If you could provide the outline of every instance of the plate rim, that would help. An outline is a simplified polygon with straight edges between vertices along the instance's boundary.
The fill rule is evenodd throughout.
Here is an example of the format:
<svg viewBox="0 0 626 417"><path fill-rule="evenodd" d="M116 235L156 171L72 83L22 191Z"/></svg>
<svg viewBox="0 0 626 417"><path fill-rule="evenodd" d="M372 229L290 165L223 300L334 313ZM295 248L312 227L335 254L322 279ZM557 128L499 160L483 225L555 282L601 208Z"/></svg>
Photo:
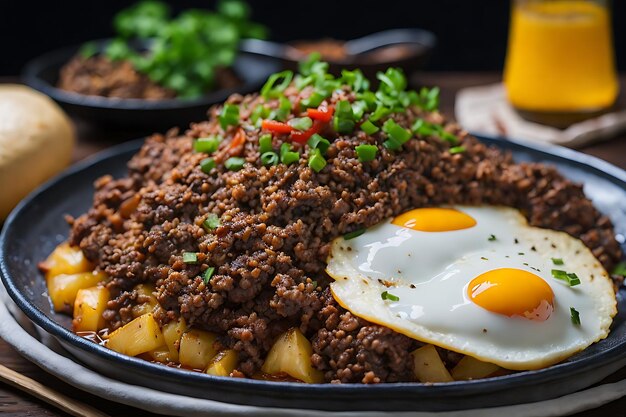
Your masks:
<svg viewBox="0 0 626 417"><path fill-rule="evenodd" d="M41 193L92 166L120 156L126 153L138 151L146 138L141 138L110 147L74 164L60 174L38 187L19 203L7 218L0 234L0 275L9 295L22 311L36 324L52 335L89 354L96 355L99 359L118 362L124 367L170 378L182 377L185 383L215 383L232 390L257 390L258 394L284 392L319 395L331 390L341 395L362 394L364 390L373 395L410 393L415 395L428 397L443 396L449 397L466 396L475 393L496 392L514 385L518 387L544 383L563 378L564 373L570 378L585 373L594 368L608 365L626 358L626 341L599 352L594 356L578 362L564 362L543 369L478 380L428 384L408 382L368 385L356 383L336 384L304 384L289 382L277 382L214 376L165 366L115 352L81 337L56 322L28 300L17 288L10 275L6 261L8 238L14 223L24 209L28 207ZM597 157L559 146L493 138L475 135L480 142L506 149L516 149L537 152L541 155L563 160L592 169L597 174L626 189L626 171Z"/></svg>

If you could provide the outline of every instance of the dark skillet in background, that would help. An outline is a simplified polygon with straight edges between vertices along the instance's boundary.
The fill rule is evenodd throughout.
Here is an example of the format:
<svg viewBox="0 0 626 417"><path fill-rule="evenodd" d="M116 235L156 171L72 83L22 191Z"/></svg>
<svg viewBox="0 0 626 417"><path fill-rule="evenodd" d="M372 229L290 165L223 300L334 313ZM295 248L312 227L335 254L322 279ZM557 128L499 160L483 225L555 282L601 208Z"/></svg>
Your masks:
<svg viewBox="0 0 626 417"><path fill-rule="evenodd" d="M474 381L427 385L412 383L381 384L373 386L354 384L322 384L312 385L218 377L171 368L122 355L77 336L70 331L70 317L53 312L47 294L45 279L37 269L36 264L46 258L56 245L66 239L69 229L63 217L66 213L76 217L89 209L93 196L93 180L107 173L119 177L126 173L126 162L140 147L142 141L134 141L114 147L76 165L38 189L20 203L7 220L0 238L0 270L4 284L13 299L29 318L55 337L78 359L105 375L130 383L194 397L213 399L225 402L281 407L352 411L361 410L397 411L402 410L457 410L525 403L553 398L585 388L601 380L626 364L626 289L621 288L618 297L619 314L615 319L609 337L562 363L545 369ZM512 152L516 161L535 161L553 164L568 178L585 184L585 191L599 210L608 215L614 223L618 239L625 250L624 237L626 230L626 172L598 159L564 148L541 145L526 145L494 139L481 138L484 142Z"/></svg>

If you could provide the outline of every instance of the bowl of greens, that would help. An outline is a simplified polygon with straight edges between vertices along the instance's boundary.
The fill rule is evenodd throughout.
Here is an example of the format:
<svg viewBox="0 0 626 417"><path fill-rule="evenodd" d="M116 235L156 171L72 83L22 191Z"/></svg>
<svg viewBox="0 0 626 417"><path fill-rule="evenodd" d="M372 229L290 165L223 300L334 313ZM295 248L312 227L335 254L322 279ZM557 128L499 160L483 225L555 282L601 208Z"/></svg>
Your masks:
<svg viewBox="0 0 626 417"><path fill-rule="evenodd" d="M243 39L263 39L266 35L266 28L250 20L250 7L241 0L221 0L214 11L195 9L187 9L174 17L166 4L156 0L145 0L118 13L113 20L116 38L99 40L50 52L31 61L26 65L22 74L24 82L50 96L75 116L100 124L128 127L149 127L153 129L170 126L183 126L192 121L204 118L209 105L222 101L235 92L244 94L255 90L273 73L281 68L277 60L242 51L240 46Z"/></svg>

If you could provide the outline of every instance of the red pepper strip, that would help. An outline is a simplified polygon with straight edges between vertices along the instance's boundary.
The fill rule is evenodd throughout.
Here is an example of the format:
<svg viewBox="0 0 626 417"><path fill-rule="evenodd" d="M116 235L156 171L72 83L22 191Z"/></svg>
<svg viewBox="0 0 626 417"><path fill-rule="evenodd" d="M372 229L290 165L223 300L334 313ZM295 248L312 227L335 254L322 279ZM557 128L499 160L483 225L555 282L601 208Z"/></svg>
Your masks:
<svg viewBox="0 0 626 417"><path fill-rule="evenodd" d="M293 131L291 134L291 141L301 144L305 144L308 140L313 134L318 133L323 129L327 122L321 121L316 119L313 123L312 127L307 130L302 132L300 131Z"/></svg>
<svg viewBox="0 0 626 417"><path fill-rule="evenodd" d="M246 134L242 128L238 128L237 132L235 134L228 145L223 149L216 153L213 157L216 162L220 163L233 156L237 156L241 154L244 148L245 143L246 139Z"/></svg>
<svg viewBox="0 0 626 417"><path fill-rule="evenodd" d="M277 133L288 133L292 132L293 128L285 123L272 120L262 120L262 129Z"/></svg>
<svg viewBox="0 0 626 417"><path fill-rule="evenodd" d="M327 109L321 106L317 109L313 109L311 108L307 109L308 116L312 119L321 121L326 122L330 122L332 118L334 111L334 107L328 107Z"/></svg>

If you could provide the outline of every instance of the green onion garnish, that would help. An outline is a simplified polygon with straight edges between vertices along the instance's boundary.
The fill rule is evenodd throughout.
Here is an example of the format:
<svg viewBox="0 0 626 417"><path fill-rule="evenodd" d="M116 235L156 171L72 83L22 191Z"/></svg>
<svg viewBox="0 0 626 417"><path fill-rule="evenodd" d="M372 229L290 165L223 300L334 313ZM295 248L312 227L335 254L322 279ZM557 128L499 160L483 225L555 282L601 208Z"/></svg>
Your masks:
<svg viewBox="0 0 626 417"><path fill-rule="evenodd" d="M183 252L182 256L183 258L183 262L187 264L196 264L198 260L197 257L197 253L193 252Z"/></svg>
<svg viewBox="0 0 626 417"><path fill-rule="evenodd" d="M261 155L261 161L264 166L275 165L277 165L279 161L279 157L277 153L270 151L266 152Z"/></svg>
<svg viewBox="0 0 626 417"><path fill-rule="evenodd" d="M319 149L322 155L326 154L326 152L330 145L330 142L326 139L324 138L320 135L316 133L311 136L307 142L308 146L314 149Z"/></svg>
<svg viewBox="0 0 626 417"><path fill-rule="evenodd" d="M281 72L272 74L264 85L261 90L261 95L266 99L275 98L279 97L282 92L288 87L291 82L293 78L293 71L286 70ZM278 82L279 80L283 80L279 83Z"/></svg>
<svg viewBox="0 0 626 417"><path fill-rule="evenodd" d="M566 271L554 269L551 272L552 276L557 279L563 281L567 282L569 286L575 286L580 284L581 282L577 275L574 273L567 273Z"/></svg>
<svg viewBox="0 0 626 417"><path fill-rule="evenodd" d="M357 154L358 158L360 162L368 162L374 160L378 151L378 147L374 145L362 144L355 147L355 150Z"/></svg>
<svg viewBox="0 0 626 417"><path fill-rule="evenodd" d="M221 141L221 137L215 135L209 137L196 139L193 143L193 149L195 152L211 154L217 150Z"/></svg>
<svg viewBox="0 0 626 417"><path fill-rule="evenodd" d="M389 138L402 145L408 141L411 137L411 132L405 129L401 126L396 123L393 119L388 119L384 124L382 128L384 132L388 134Z"/></svg>
<svg viewBox="0 0 626 417"><path fill-rule="evenodd" d="M449 153L451 154L455 154L462 153L466 151L466 148L463 146L454 146L449 149Z"/></svg>
<svg viewBox="0 0 626 417"><path fill-rule="evenodd" d="M263 119L269 118L270 112L270 110L261 104L258 104L253 110L250 116L250 119L253 125L259 127L262 120Z"/></svg>
<svg viewBox="0 0 626 417"><path fill-rule="evenodd" d="M581 325L580 314L574 307L570 307L571 320L574 325Z"/></svg>
<svg viewBox="0 0 626 417"><path fill-rule="evenodd" d="M300 152L291 151L291 146L287 143L282 143L280 150L280 159L283 164L289 165L299 160L300 158Z"/></svg>
<svg viewBox="0 0 626 417"><path fill-rule="evenodd" d="M354 115L350 101L342 100L337 103L335 111L335 115L333 121L333 126L336 131L340 133L350 133L353 131L355 124L354 119Z"/></svg>
<svg viewBox="0 0 626 417"><path fill-rule="evenodd" d="M311 169L312 169L316 172L320 172L327 164L327 162L321 154L320 150L318 149L312 149L309 158L308 164Z"/></svg>
<svg viewBox="0 0 626 417"><path fill-rule="evenodd" d="M381 293L381 297L383 300L396 301L396 302L400 300L401 299L397 296L392 294L387 291L383 291L385 292Z"/></svg>
<svg viewBox="0 0 626 417"><path fill-rule="evenodd" d="M612 275L615 275L626 276L626 261L623 261L616 265L612 272Z"/></svg>
<svg viewBox="0 0 626 417"><path fill-rule="evenodd" d="M301 100L301 105L306 108L315 108L319 106L326 97L325 95L317 91L314 91L311 95L310 97Z"/></svg>
<svg viewBox="0 0 626 417"><path fill-rule="evenodd" d="M379 103L378 103L376 108L374 112L371 114L369 119L374 122L375 122L388 115L392 112L391 109L390 109Z"/></svg>
<svg viewBox="0 0 626 417"><path fill-rule="evenodd" d="M563 265L564 263L562 259L560 258L551 258L552 261L554 265Z"/></svg>
<svg viewBox="0 0 626 417"><path fill-rule="evenodd" d="M361 228L351 232L344 234L343 238L345 239L343 240L350 240L355 238L363 234L366 230L365 228Z"/></svg>
<svg viewBox="0 0 626 417"><path fill-rule="evenodd" d="M224 129L231 125L239 125L239 106L232 104L225 104L223 107L221 112L219 116L219 120L220 126Z"/></svg>
<svg viewBox="0 0 626 417"><path fill-rule="evenodd" d="M352 105L353 116L354 120L360 120L367 109L367 103L364 101L355 101Z"/></svg>
<svg viewBox="0 0 626 417"><path fill-rule="evenodd" d="M488 237L488 241L493 241L497 240L496 236L494 234L490 234L489 239Z"/></svg>
<svg viewBox="0 0 626 417"><path fill-rule="evenodd" d="M213 158L209 157L204 159L200 162L200 167L203 172L207 174L210 173L211 170L216 167L216 163Z"/></svg>
<svg viewBox="0 0 626 417"><path fill-rule="evenodd" d="M205 285L207 285L210 281L215 269L214 267L209 267L204 271L203 276L203 280Z"/></svg>
<svg viewBox="0 0 626 417"><path fill-rule="evenodd" d="M241 157L232 157L227 159L224 163L224 165L228 170L233 171L238 171L243 168L243 167L245 163L245 159Z"/></svg>
<svg viewBox="0 0 626 417"><path fill-rule="evenodd" d="M286 123L295 129L302 131L306 131L307 130L311 127L313 123L311 118L309 117L303 117L299 118L293 118Z"/></svg>
<svg viewBox="0 0 626 417"><path fill-rule="evenodd" d="M220 226L220 222L219 218L216 214L212 213L211 212L203 222L202 225L204 229L208 232L210 232Z"/></svg>
<svg viewBox="0 0 626 417"><path fill-rule="evenodd" d="M270 134L264 134L260 136L259 141L259 152L262 154L267 152L271 152L273 150L272 143L272 135Z"/></svg>
<svg viewBox="0 0 626 417"><path fill-rule="evenodd" d="M366 134L371 135L376 132L380 129L369 120L365 120L361 125L360 127Z"/></svg>
<svg viewBox="0 0 626 417"><path fill-rule="evenodd" d="M391 150L397 150L401 148L402 146L402 144L398 142L394 139L393 138L389 138L389 139L383 142L383 146L388 149Z"/></svg>

